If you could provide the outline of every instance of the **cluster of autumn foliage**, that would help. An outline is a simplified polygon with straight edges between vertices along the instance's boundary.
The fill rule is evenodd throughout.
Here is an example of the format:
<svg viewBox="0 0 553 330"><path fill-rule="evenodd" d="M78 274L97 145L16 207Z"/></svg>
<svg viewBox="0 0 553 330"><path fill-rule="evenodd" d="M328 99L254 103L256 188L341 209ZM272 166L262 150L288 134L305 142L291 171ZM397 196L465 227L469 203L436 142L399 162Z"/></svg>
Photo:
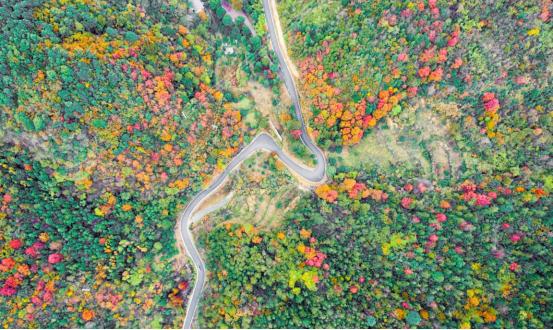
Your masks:
<svg viewBox="0 0 553 330"><path fill-rule="evenodd" d="M29 303L26 306L25 320L33 321L40 310L45 306L52 304L59 276L54 266L63 261L64 256L58 252L61 248L60 242L49 242L49 235L43 231L34 242L25 243L22 239L17 238L13 238L2 247L2 254L4 257L0 259L0 277L1 281L0 294L5 299L18 295L18 291L23 290L27 291L26 299ZM4 202L10 198L8 194L4 194ZM10 323L4 323L3 326L5 326ZM8 207L7 203L3 206Z"/></svg>
<svg viewBox="0 0 553 330"><path fill-rule="evenodd" d="M348 198L354 200L358 200L366 198L370 198L376 201L385 201L389 196L383 191L379 189L368 188L364 183L356 182L356 179L346 178L339 185L325 184L318 186L315 190L316 195L328 202L333 203L340 195L340 193L346 193Z"/></svg>
<svg viewBox="0 0 553 330"><path fill-rule="evenodd" d="M313 114L314 134L347 145L357 144L366 132L389 114L396 115L400 113L408 100L417 96L419 89L427 85L438 84L454 71L458 73L464 61L459 57L452 57L460 37L460 29L458 25L445 25L435 1L429 1L428 5L420 1L416 6L407 2L401 6L389 8L382 6L377 7L382 12L374 12L375 5L358 5L344 8L347 20L335 22L332 28L340 32L340 38L330 41L324 37L320 43L320 48L311 48L299 47L307 42L308 35L312 38L313 32L306 27L291 22L291 45L299 59L302 88ZM376 27L372 24L364 29L352 31L342 24L350 24L351 20L360 25L376 16L380 18ZM375 57L368 63L362 63L355 59L364 59L363 54L370 54L383 48L384 45L390 45L386 53ZM367 40L368 36L363 34L375 35L375 32L387 39ZM353 39L356 46L346 52ZM415 41L409 33L418 35ZM377 43L378 49L371 49ZM377 31L364 31L371 28Z"/></svg>
<svg viewBox="0 0 553 330"><path fill-rule="evenodd" d="M484 117L486 124L485 130L490 138L495 136L494 129L498 122L500 118L498 111L500 108L500 104L494 93L487 92L482 97L482 101L485 111Z"/></svg>
<svg viewBox="0 0 553 330"><path fill-rule="evenodd" d="M495 107L507 103L500 98L504 96L503 86L490 91L488 86L505 82L511 74L516 86L523 86L529 83L533 74L544 75L533 70L534 62L543 63L547 45L542 43L541 35L549 33L546 27L549 17L550 1L534 1L526 7L520 4L510 4L504 1L494 4L496 12L531 12L531 15L522 14L523 19L518 19L513 15L508 22L504 16L487 13L486 5L466 3L453 5L433 0L392 2L382 1L363 3L343 1L341 5L324 5L316 18L310 10L302 10L302 6L311 8L314 3L298 4L292 1L284 1L280 6L291 49L300 73L299 81L314 136L327 145L354 145L382 119L399 114L420 97L439 96L465 105L464 116L479 118L484 125L483 134L495 139L501 112L516 112L514 104L509 109ZM496 48L485 52L491 38L500 39L503 44L510 44L508 54L499 55ZM528 48L533 59L523 61L523 53L513 54ZM505 57L513 61L504 67L494 60L499 57L501 63L509 62ZM477 11L480 17L470 17L469 11ZM528 62L517 67L515 62ZM502 70L494 72L491 66ZM506 86L508 90L516 87ZM481 110L484 103L485 113Z"/></svg>

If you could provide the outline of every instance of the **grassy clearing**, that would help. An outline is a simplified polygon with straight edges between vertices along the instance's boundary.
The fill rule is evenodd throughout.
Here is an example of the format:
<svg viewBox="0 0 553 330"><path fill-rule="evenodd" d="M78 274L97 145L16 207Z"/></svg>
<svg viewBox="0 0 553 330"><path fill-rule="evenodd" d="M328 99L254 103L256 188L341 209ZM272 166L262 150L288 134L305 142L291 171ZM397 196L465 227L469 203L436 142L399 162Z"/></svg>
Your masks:
<svg viewBox="0 0 553 330"><path fill-rule="evenodd" d="M240 170L233 174L217 196L226 195L230 190L235 193L226 205L214 212L205 216L202 223L196 227L209 230L214 227L228 223L251 224L262 229L270 229L280 225L285 213L294 206L302 193L298 188L297 181L279 161L271 154L261 152L245 161Z"/></svg>
<svg viewBox="0 0 553 330"><path fill-rule="evenodd" d="M426 104L422 102L406 110L398 117L393 120L389 119L381 124L367 135L360 143L352 147L343 149L342 153L333 152L329 155L336 160L336 166L346 166L356 168L375 168L385 171L389 171L401 165L404 168L418 172L425 177L432 179L438 179L449 175L456 176L461 164L461 158L451 137L449 124L435 114L445 111L452 112L451 106L446 104Z"/></svg>

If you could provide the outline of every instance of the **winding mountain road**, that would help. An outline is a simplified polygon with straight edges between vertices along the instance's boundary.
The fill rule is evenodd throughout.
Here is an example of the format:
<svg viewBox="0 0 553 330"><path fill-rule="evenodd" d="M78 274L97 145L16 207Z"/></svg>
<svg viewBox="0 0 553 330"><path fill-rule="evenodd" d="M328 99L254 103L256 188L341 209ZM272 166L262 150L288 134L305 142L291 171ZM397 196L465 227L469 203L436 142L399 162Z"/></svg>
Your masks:
<svg viewBox="0 0 553 330"><path fill-rule="evenodd" d="M301 140L315 156L317 165L313 168L309 168L297 163L283 151L271 136L266 133L262 133L255 137L253 141L242 150L232 159L223 172L218 175L207 188L199 193L187 206L179 218L179 222L181 238L195 268L197 277L189 299L183 328L190 329L197 311L199 301L206 282L206 272L205 265L197 248L190 230L190 225L200 217L194 216L194 213L201 203L219 188L228 178L230 173L239 167L243 161L259 150L269 151L277 154L281 161L293 172L309 182L316 183L323 182L326 178L326 160L324 154L309 137L301 111L298 92L288 66L287 55L284 51L285 47L280 44L276 29L276 6L273 0L263 0L263 4L271 41L274 50L277 55L280 65L280 75L294 103L296 117L301 123ZM195 0L195 8L199 9L200 0Z"/></svg>

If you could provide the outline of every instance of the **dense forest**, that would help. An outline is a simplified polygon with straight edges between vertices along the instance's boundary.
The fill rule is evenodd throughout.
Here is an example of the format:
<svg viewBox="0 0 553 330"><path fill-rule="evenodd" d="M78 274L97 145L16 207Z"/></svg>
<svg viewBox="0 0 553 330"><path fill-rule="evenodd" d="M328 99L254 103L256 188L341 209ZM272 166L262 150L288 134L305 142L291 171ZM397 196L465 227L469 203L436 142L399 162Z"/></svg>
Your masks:
<svg viewBox="0 0 553 330"><path fill-rule="evenodd" d="M268 49L261 38L254 38L242 20L229 20L205 13L193 15L186 1L141 1L137 2L70 0L31 0L0 5L1 40L0 45L0 271L0 323L2 327L178 327L182 323L188 291L194 274L177 247L174 235L177 215L192 195L201 189L258 130L259 122L247 119L261 114L253 107L239 108L235 104L252 99L251 94L240 92L221 82L220 67L240 73L245 81L255 81L268 88L278 84Z"/></svg>
<svg viewBox="0 0 553 330"><path fill-rule="evenodd" d="M552 274L553 222L551 196L553 185L551 90L552 31L550 21L551 1L350 1L280 0L277 5L290 51L297 68L305 114L310 118L311 133L329 153L329 181L304 194L297 204L290 206L280 225L269 227L234 222L225 209L208 220L218 224L200 236L212 275L200 317L201 327L304 328L416 328L536 328L553 326ZM387 160L381 154L389 153L402 161Z"/></svg>
<svg viewBox="0 0 553 330"><path fill-rule="evenodd" d="M351 173L336 175L335 181L318 189L316 196L305 196L286 217L282 226L268 231L261 231L248 225L230 224L215 227L202 241L208 255L208 267L211 271L210 293L204 302L200 326L205 327L301 328L392 328L415 327L429 328L486 327L502 328L547 327L553 323L553 301L549 293L553 288L551 283L553 250L550 203L544 190L499 176L476 182L468 180L455 187L435 187L424 181L373 181L376 173Z"/></svg>
<svg viewBox="0 0 553 330"><path fill-rule="evenodd" d="M552 78L553 33L551 27L552 1L398 0L277 0L277 4L287 46L298 73L297 82L309 131L328 156L327 182L304 190L272 154L247 161L228 185L235 194L227 208L208 215L195 230L208 270L207 286L198 313L198 326L209 328L387 328L526 328L553 327L553 243ZM174 235L179 212L258 132L276 130L299 159L311 161L299 137L301 130L277 74L278 64L269 45L261 0L204 0L205 10L194 14L186 0L29 0L0 5L0 326L7 328L131 328L180 328L195 274Z"/></svg>

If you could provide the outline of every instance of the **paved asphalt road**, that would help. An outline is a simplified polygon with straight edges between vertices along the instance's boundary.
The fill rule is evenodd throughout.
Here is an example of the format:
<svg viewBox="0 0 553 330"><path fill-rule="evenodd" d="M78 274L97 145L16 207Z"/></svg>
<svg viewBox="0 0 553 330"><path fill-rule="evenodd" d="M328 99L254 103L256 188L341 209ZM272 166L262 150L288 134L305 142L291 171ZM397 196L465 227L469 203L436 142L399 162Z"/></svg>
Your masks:
<svg viewBox="0 0 553 330"><path fill-rule="evenodd" d="M183 328L190 329L197 311L199 301L206 282L206 274L205 265L197 248L190 230L191 220L198 220L192 218L197 207L226 181L230 173L241 165L243 161L259 150L264 150L276 153L289 169L310 182L317 183L325 180L326 160L321 150L316 146L307 133L300 106L299 97L294 81L287 66L284 54L275 29L274 9L269 0L263 0L263 4L273 48L278 58L281 70L280 74L294 103L296 116L301 123L301 140L316 157L316 167L312 169L303 166L293 161L288 155L284 153L271 136L265 133L260 134L236 156L230 162L225 169L206 189L201 192L189 203L179 219L181 236L186 250L190 257L196 270L196 280L189 299ZM201 1L195 0L195 7L199 7L198 2L201 6Z"/></svg>

